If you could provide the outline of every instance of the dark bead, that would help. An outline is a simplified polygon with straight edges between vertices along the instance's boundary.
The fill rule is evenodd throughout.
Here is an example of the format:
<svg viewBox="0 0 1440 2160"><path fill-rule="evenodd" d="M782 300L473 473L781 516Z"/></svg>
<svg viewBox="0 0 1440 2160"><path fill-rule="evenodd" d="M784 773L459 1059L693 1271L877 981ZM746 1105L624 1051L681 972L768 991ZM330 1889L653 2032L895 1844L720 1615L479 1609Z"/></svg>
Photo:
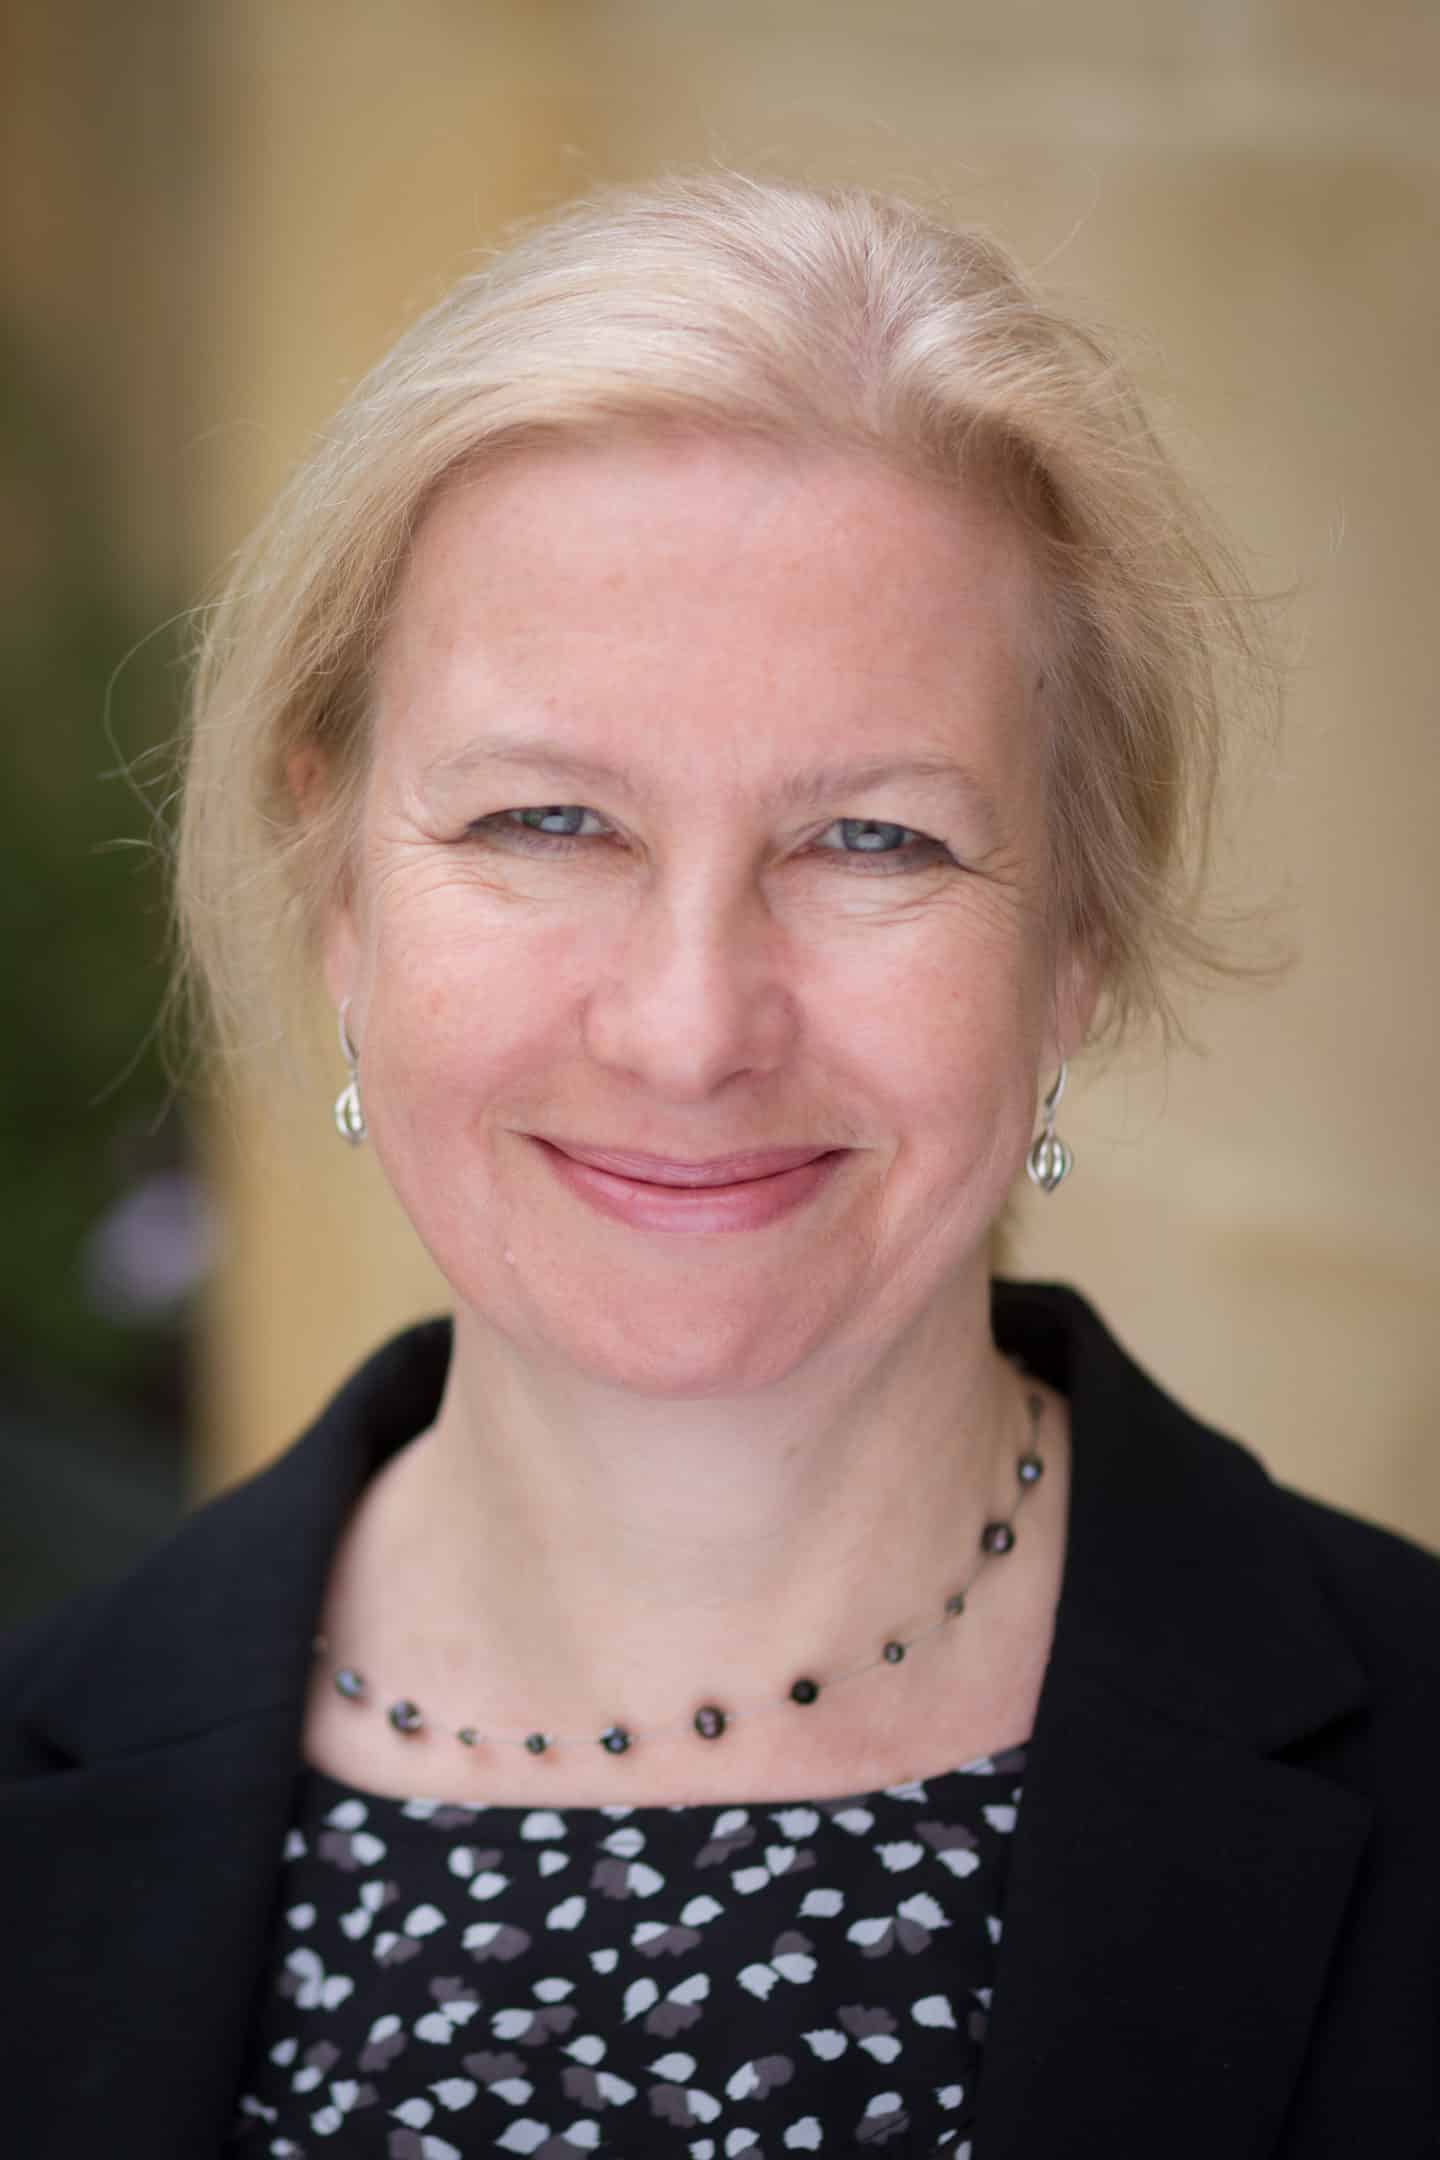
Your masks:
<svg viewBox="0 0 1440 2160"><path fill-rule="evenodd" d="M422 1728L424 1718L419 1708L413 1701L401 1700L392 1704L387 1711L389 1721L395 1730L403 1734L414 1734Z"/></svg>
<svg viewBox="0 0 1440 2160"><path fill-rule="evenodd" d="M480 1736L476 1729L469 1727L458 1729L456 1736L462 1745L468 1748L472 1748L479 1744Z"/></svg>
<svg viewBox="0 0 1440 2160"><path fill-rule="evenodd" d="M702 1738L711 1739L720 1737L726 1729L727 1719L723 1710L713 1705L706 1705L697 1710L693 1721L695 1730Z"/></svg>
<svg viewBox="0 0 1440 2160"><path fill-rule="evenodd" d="M541 1755L546 1751L549 1743L546 1736L542 1733L537 1731L528 1735L524 1744L527 1750L534 1755Z"/></svg>
<svg viewBox="0 0 1440 2160"><path fill-rule="evenodd" d="M798 1704L805 1705L813 1704L818 1698L820 1691L818 1683L808 1678L800 1678L793 1685L790 1691L790 1699Z"/></svg>
<svg viewBox="0 0 1440 2160"><path fill-rule="evenodd" d="M613 1754L625 1753L631 1746L631 1735L621 1726L611 1726L600 1737L600 1745L607 1751Z"/></svg>
<svg viewBox="0 0 1440 2160"><path fill-rule="evenodd" d="M1027 1397L1027 1409L1032 1420L1038 1421L1044 1413L1044 1398L1038 1392L1028 1392Z"/></svg>
<svg viewBox="0 0 1440 2160"><path fill-rule="evenodd" d="M1043 1461L1038 1454L1031 1452L1020 1457L1017 1467L1017 1472L1020 1483L1024 1486L1032 1486L1038 1482L1043 1474L1044 1466Z"/></svg>
<svg viewBox="0 0 1440 2160"><path fill-rule="evenodd" d="M949 1596L946 1601L945 1610L948 1616L958 1616L964 1613L965 1607L965 1592L957 1591Z"/></svg>
<svg viewBox="0 0 1440 2160"><path fill-rule="evenodd" d="M1015 1533L1011 1525L1005 1522L992 1522L985 1527L981 1539L982 1550L992 1554L1003 1554L1009 1552L1015 1544Z"/></svg>
<svg viewBox="0 0 1440 2160"><path fill-rule="evenodd" d="M906 1652L906 1645L899 1641L893 1640L884 1644L883 1655L885 1661L892 1664L897 1664L904 1659Z"/></svg>
<svg viewBox="0 0 1440 2160"><path fill-rule="evenodd" d="M365 1692L365 1684L359 1672L352 1668L345 1667L338 1669L334 1676L334 1683L338 1692L347 1699L356 1700L363 1699Z"/></svg>

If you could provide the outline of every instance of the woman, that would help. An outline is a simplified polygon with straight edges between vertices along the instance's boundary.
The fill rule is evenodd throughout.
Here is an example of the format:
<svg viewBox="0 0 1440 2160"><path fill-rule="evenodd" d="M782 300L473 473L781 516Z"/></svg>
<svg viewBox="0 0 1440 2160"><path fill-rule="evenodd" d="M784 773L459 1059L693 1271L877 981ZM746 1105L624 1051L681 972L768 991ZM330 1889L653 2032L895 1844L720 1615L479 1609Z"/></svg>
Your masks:
<svg viewBox="0 0 1440 2160"><path fill-rule="evenodd" d="M306 955L324 974L347 1067L334 1115L344 1140L369 1144L453 1291L453 1315L385 1347L272 1469L203 1511L133 1579L32 1630L5 1663L12 2045L21 2152L79 2154L844 2153L1286 2155L1436 2150L1438 1569L1417 1550L1290 1494L1156 1389L1073 1291L991 1281L990 1237L1021 1168L1052 1192L1071 1164L1055 1121L1070 1059L1164 1008L1168 964L1205 957L1183 844L1203 827L1217 751L1217 653L1245 635L1232 589L1108 357L1038 300L998 250L886 200L715 178L601 200L532 235L419 324L357 393L234 577L200 671L179 873L184 917L222 1029L263 1032Z"/></svg>

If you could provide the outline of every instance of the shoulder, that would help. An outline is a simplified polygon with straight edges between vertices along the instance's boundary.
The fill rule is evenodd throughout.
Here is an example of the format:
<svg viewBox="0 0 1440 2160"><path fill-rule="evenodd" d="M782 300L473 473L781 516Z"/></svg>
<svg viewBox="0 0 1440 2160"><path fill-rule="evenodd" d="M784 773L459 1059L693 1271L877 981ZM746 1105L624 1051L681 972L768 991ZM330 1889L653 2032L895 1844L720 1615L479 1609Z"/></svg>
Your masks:
<svg viewBox="0 0 1440 2160"><path fill-rule="evenodd" d="M1287 1749L1322 1731L1358 1781L1372 1774L1396 1790L1410 1775L1434 1797L1440 1758L1440 1559L1398 1535L1276 1483L1265 1466L1263 1433L1248 1446L1209 1426L1159 1385L1084 1297L1063 1284L997 1284L996 1310L1001 1342L1071 1399L1073 1466L1064 1615L1072 1639L1180 1714Z"/></svg>
<svg viewBox="0 0 1440 2160"><path fill-rule="evenodd" d="M44 1695L47 1679L64 1663L73 1645L89 1630L103 1605L107 1592L93 1588L0 1634L0 1777L46 1766L48 1752L31 1729L29 1712L37 1698Z"/></svg>
<svg viewBox="0 0 1440 2160"><path fill-rule="evenodd" d="M311 1638L334 1551L351 1506L375 1470L433 1418L449 1359L450 1327L442 1320L410 1329L377 1351L345 1384L308 1430L264 1468L201 1507L129 1573L97 1590L88 1591L0 1639L0 1777L22 1777L163 1742L301 1698L311 1659Z"/></svg>
<svg viewBox="0 0 1440 2160"><path fill-rule="evenodd" d="M1389 1530L1291 1489L1274 1487L1274 1497L1305 1549L1316 1581L1346 1633L1373 1686L1426 1699L1432 1719L1440 1702L1440 1556Z"/></svg>
<svg viewBox="0 0 1440 2160"><path fill-rule="evenodd" d="M993 1288L997 1335L1003 1346L1020 1352L1069 1398L1097 1473L1097 1495L1107 1508L1130 1492L1163 1504L1198 1537L1225 1525L1256 1527L1294 1548L1326 1588L1336 1610L1398 1647L1419 1628L1418 1652L1440 1666L1440 1556L1393 1531L1275 1481L1266 1463L1263 1433L1242 1441L1202 1420L1155 1380L1085 1297L1068 1284L995 1281Z"/></svg>

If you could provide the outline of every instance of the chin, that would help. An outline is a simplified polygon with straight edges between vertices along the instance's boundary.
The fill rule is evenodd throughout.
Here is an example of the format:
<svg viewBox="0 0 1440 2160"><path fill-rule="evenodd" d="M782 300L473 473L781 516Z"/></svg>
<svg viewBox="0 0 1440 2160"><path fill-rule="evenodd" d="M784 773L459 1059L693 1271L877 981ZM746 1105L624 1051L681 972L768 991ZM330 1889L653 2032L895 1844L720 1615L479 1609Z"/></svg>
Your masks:
<svg viewBox="0 0 1440 2160"><path fill-rule="evenodd" d="M642 1397L693 1400L763 1388L780 1382L815 1353L833 1329L822 1306L812 1298L787 1312L749 1296L726 1306L696 1282L689 1295L646 1294L637 1289L621 1301L613 1290L556 1304L552 1293L538 1298L521 1281L510 1284L509 1311L503 1320L482 1300L475 1301L482 1324L501 1329L528 1352L559 1361L596 1382ZM515 1310L516 1292L523 1302L523 1316Z"/></svg>

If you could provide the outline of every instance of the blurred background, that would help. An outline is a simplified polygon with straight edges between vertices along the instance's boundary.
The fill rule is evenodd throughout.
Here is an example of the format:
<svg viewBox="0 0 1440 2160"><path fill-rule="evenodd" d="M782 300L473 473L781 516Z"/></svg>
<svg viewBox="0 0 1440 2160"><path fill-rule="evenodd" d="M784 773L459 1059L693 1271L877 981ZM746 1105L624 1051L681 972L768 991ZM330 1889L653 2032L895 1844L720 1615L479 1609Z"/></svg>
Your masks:
<svg viewBox="0 0 1440 2160"><path fill-rule="evenodd" d="M1076 1282L1159 1379L1201 1414L1250 1440L1279 1476L1440 1547L1440 1229L1433 1082L1440 1065L1432 955L1440 920L1440 772L1434 691L1440 10L1421 0L888 0L405 0L7 0L0 32L0 427L5 479L0 518L0 855L5 1041L0 1083L0 1623L126 1566L189 1505L280 1450L370 1344L443 1295L368 1160L334 1140L327 1092L312 1101L175 1099L156 1045L166 970L158 848L192 607L355 377L508 226L598 182L711 160L810 179L864 179L989 226L1119 336L1182 457L1280 610L1289 717L1276 755L1242 724L1225 880L1238 899L1271 898L1299 960L1276 989L1232 991L1186 1011L1202 1050L1074 1071L1061 1122L1079 1163L1062 1194L1018 1200L1006 1270Z"/></svg>

